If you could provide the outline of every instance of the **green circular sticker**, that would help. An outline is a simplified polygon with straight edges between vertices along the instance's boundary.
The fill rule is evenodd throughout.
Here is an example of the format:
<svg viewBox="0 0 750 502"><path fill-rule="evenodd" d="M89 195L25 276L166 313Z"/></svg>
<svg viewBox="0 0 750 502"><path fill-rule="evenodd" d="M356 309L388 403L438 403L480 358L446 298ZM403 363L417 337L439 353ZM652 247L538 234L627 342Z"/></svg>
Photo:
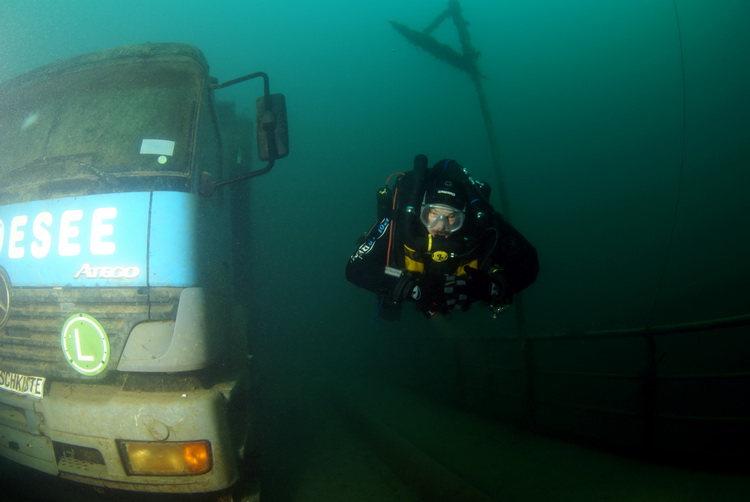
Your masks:
<svg viewBox="0 0 750 502"><path fill-rule="evenodd" d="M97 375L105 369L110 357L109 341L105 330L95 318L86 314L76 314L68 318L64 324L61 335L62 350L69 364L77 371L85 375Z"/></svg>

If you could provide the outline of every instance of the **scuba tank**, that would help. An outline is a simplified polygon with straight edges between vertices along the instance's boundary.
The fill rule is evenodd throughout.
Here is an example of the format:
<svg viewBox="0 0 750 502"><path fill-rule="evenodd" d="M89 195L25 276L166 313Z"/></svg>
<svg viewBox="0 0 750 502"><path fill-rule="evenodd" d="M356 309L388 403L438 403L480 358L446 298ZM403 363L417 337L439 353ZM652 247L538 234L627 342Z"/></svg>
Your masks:
<svg viewBox="0 0 750 502"><path fill-rule="evenodd" d="M419 212L421 208L421 202L427 171L427 157L421 154L414 157L412 171L405 173L397 182L397 192L394 206L393 223L395 228L391 248L391 260L396 259L395 263L402 263L404 254L403 243L411 241L413 237L415 225L419 222Z"/></svg>
<svg viewBox="0 0 750 502"><path fill-rule="evenodd" d="M417 220L424 184L425 175L427 171L427 157L423 155L417 155L414 160L414 165L411 171L404 173L395 173L391 174L383 187L379 188L376 194L376 202L378 222L388 217L391 221L390 231L391 235L391 249L390 257L394 251L397 257L403 255L403 250L396 246L396 242L404 242L402 240L413 233L409 230ZM398 175L392 189L389 185L391 178ZM390 258L388 266L394 258Z"/></svg>

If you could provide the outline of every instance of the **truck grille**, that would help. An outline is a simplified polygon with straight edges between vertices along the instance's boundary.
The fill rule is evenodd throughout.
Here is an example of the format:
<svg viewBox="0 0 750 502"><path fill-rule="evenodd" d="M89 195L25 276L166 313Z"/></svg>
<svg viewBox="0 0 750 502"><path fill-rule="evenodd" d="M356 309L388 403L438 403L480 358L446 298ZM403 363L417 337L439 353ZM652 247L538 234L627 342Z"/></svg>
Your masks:
<svg viewBox="0 0 750 502"><path fill-rule="evenodd" d="M175 318L181 288L13 288L11 294L10 310L8 321L0 330L0 370L27 375L87 381L103 379L116 368L129 333L136 324L146 321L170 320ZM97 319L107 333L111 352L109 366L96 377L80 375L66 362L61 346L61 329L66 321L72 314L85 313Z"/></svg>

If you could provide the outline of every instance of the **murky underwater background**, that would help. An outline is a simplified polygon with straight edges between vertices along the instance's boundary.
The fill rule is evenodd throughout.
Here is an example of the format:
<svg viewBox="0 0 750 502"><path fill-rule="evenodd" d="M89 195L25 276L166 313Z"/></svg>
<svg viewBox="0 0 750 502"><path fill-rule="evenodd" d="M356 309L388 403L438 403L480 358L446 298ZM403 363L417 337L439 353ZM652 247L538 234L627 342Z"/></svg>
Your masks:
<svg viewBox="0 0 750 502"><path fill-rule="evenodd" d="M498 1L463 0L461 4L476 48L500 150L510 220L539 248L541 266L540 280L522 295L527 333L550 334L695 322L748 314L750 267L749 197L750 175L750 3L743 0L646 0ZM310 426L310 409L327 417L336 406L321 390L356 375L407 378L414 335L438 332L450 337L517 333L515 314L493 322L485 311L475 309L437 326L406 310L400 323L369 323L375 312L375 298L345 282L342 270L358 236L375 220L375 191L392 172L409 169L415 154L457 159L477 177L497 184L476 94L468 76L406 42L387 22L392 19L418 30L427 26L447 5L443 0L361 2L282 0L185 1L5 0L0 5L0 81L57 59L115 46L148 42L187 42L202 48L219 82L262 69L270 75L272 91L286 94L292 152L271 173L247 183L253 243L240 267L249 274L254 341L262 372L271 435L282 429L290 444L272 446L290 456ZM746 328L735 335L731 351L712 345L708 337L671 341L671 350L702 367L729 367L748 372L742 353ZM578 343L545 357L577 359L583 367L599 356L598 350ZM252 112L257 91L238 86L218 97L235 101L240 111ZM274 467L294 479L300 464L276 454ZM458 48L454 28L446 22L433 35ZM428 365L419 378L439 383L448 377ZM738 381L737 400L748 387L746 379ZM288 496L276 480L278 498Z"/></svg>

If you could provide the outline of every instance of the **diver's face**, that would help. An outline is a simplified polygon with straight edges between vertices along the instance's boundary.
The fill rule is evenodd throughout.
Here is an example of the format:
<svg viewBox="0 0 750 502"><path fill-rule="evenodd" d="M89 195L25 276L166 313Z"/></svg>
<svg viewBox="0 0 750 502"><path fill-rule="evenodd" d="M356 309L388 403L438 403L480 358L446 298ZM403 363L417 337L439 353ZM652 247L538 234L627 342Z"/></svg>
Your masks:
<svg viewBox="0 0 750 502"><path fill-rule="evenodd" d="M427 216L426 226L430 234L434 236L448 237L452 232L452 228L456 225L458 215L456 211L445 208L437 207L430 207Z"/></svg>

